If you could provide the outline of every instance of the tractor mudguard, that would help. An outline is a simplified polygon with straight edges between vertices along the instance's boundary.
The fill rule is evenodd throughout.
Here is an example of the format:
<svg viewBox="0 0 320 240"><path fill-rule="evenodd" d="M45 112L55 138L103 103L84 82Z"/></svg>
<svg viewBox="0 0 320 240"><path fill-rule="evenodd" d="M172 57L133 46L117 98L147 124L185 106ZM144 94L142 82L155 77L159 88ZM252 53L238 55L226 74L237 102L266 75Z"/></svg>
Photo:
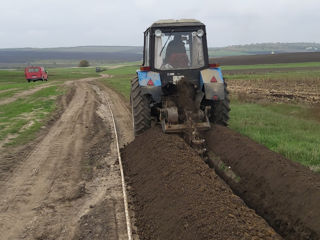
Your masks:
<svg viewBox="0 0 320 240"><path fill-rule="evenodd" d="M162 90L161 86L159 87L148 87L150 86L144 87L142 85L141 90L141 94L144 95L148 95L152 96L152 98L155 103L159 103L161 102Z"/></svg>
<svg viewBox="0 0 320 240"><path fill-rule="evenodd" d="M225 96L224 86L224 82L222 74L220 68L209 68L211 69L206 69L201 71L200 74L200 81L202 86L203 84L205 94L205 98L208 100L224 100Z"/></svg>
<svg viewBox="0 0 320 240"><path fill-rule="evenodd" d="M141 94L144 95L150 95L156 103L160 103L161 101L161 97L162 93L161 84L160 74L156 72L148 71L139 71L138 69L137 73L139 84L141 87Z"/></svg>

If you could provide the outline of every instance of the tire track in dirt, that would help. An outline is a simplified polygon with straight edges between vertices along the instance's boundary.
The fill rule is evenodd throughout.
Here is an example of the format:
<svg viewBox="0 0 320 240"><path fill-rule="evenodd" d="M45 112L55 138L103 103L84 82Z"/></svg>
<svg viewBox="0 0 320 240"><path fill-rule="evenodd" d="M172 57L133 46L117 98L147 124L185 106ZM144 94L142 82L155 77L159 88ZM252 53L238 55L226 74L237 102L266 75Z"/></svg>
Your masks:
<svg viewBox="0 0 320 240"><path fill-rule="evenodd" d="M123 97L111 89L102 84L98 84L99 88L100 88L105 92L106 92L109 98L109 100L114 116L118 132L120 149L126 145L134 140L133 129L132 121L131 116L131 107L127 100ZM106 77L111 77L108 75L103 75Z"/></svg>
<svg viewBox="0 0 320 240"><path fill-rule="evenodd" d="M3 93L4 93L12 91L18 90L18 88L9 88L11 89L0 90L0 94Z"/></svg>
<svg viewBox="0 0 320 240"><path fill-rule="evenodd" d="M126 231L120 175L118 163L113 130L110 124L110 113L106 104L93 88L90 81L94 79L86 79L67 83L75 85L75 94L67 108L43 139L4 182L0 189L0 239L17 239L21 238L30 239L106 239L122 239L126 237ZM95 216L97 223L86 232L90 224L86 220L103 205L106 210Z"/></svg>

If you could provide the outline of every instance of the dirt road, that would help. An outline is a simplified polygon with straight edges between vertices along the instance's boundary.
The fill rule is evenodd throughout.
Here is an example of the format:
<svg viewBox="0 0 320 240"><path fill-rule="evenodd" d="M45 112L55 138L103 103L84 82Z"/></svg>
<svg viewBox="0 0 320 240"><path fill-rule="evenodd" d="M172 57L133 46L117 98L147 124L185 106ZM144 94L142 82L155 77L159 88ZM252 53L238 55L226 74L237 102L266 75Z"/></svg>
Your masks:
<svg viewBox="0 0 320 240"><path fill-rule="evenodd" d="M123 239L127 237L121 181L114 132L109 109L107 103L110 95L90 79L79 81L68 82L74 93L70 102L67 106L68 96L64 96L64 108L61 116L41 139L33 148L26 158L22 159L22 155L13 156L12 162L16 164L12 173L5 174L0 186L0 239ZM130 140L131 126L130 119L126 113L116 124L128 131L122 131L120 140L124 143ZM126 111L125 106L113 101L112 107L117 108L120 115ZM5 172L5 167L0 169Z"/></svg>

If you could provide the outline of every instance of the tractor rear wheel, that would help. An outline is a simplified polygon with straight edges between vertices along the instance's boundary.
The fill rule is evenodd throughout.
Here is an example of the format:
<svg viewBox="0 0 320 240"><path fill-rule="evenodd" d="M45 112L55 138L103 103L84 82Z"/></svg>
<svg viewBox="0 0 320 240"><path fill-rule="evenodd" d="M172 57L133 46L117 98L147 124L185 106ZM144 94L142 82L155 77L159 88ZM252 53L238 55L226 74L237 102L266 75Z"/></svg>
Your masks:
<svg viewBox="0 0 320 240"><path fill-rule="evenodd" d="M142 134L143 132L151 127L151 111L150 102L147 96L141 94L141 88L139 84L138 78L136 76L131 82L131 94L130 98L132 111L132 117L134 132L135 136Z"/></svg>
<svg viewBox="0 0 320 240"><path fill-rule="evenodd" d="M212 103L211 107L211 111L210 122L221 125L226 126L228 126L228 124L230 108L229 104L230 104L229 96L229 92L227 89L227 85L225 81L224 86L224 90L225 96L224 100L216 101Z"/></svg>

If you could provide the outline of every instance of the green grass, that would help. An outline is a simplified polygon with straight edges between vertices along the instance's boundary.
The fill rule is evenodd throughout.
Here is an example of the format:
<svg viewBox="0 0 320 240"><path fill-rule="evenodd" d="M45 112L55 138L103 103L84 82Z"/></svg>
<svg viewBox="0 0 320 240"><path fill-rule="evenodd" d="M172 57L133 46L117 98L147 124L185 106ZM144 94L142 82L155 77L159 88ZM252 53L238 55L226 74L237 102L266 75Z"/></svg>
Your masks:
<svg viewBox="0 0 320 240"><path fill-rule="evenodd" d="M46 85L51 82L44 82L40 81L28 83L25 79L23 70L0 70L0 100L2 100L6 98L11 97L19 92L35 88L41 85Z"/></svg>
<svg viewBox="0 0 320 240"><path fill-rule="evenodd" d="M13 90L8 91L10 90L4 92L0 92L0 100L6 98L10 97L17 93L19 91L16 89L11 89Z"/></svg>
<svg viewBox="0 0 320 240"><path fill-rule="evenodd" d="M231 128L243 134L292 160L299 162L317 171L320 171L320 119L319 108L311 105L285 104L281 103L276 104L267 102L258 104L245 101L239 101L236 99L232 99L232 110L230 114L230 128ZM226 75L226 79L242 80L248 83L259 86L264 86L271 82L279 82L279 84L294 87L295 85L308 84L317 88L320 77L320 70L304 70L303 67L320 67L320 63L296 63L291 64L280 64L262 65L240 66L228 66L227 69L252 69L271 68L275 69L279 68L279 72L244 74L232 74ZM281 68L293 68L292 70L281 71ZM302 68L297 70L296 67Z"/></svg>
<svg viewBox="0 0 320 240"><path fill-rule="evenodd" d="M55 98L64 92L56 86L52 86L47 88L39 90L34 94L22 99L18 99L18 100L8 104L0 105L0 122L1 126L0 131L0 140L3 140L10 135L18 134L19 135L8 143L14 145L23 143L33 138L35 133L37 132L44 123L44 121L49 114L54 110L56 106L55 102ZM31 122L34 122L31 126L24 129L22 128Z"/></svg>
<svg viewBox="0 0 320 240"><path fill-rule="evenodd" d="M95 72L95 68L53 68L48 70L49 74L49 81L45 82L39 81L28 83L25 79L23 70L0 70L0 99L8 98L19 92L37 87L43 84L50 84L54 81L59 81L60 83L54 83L59 85L62 81L80 79L90 77L99 77L100 75Z"/></svg>
<svg viewBox="0 0 320 240"><path fill-rule="evenodd" d="M290 159L301 163L312 168L318 168L320 165L320 122L312 117L311 118L312 109L304 106L296 106L285 104L273 104L263 105L248 103L242 103L234 100L231 105L232 110L230 113L230 128L235 130L266 146L270 149L281 154Z"/></svg>
<svg viewBox="0 0 320 240"><path fill-rule="evenodd" d="M124 96L129 101L131 85L130 84L131 79L135 77L136 75L136 70L140 68L139 67L138 65L134 65L132 66L127 66L108 70L104 73L106 73L113 76L112 78L103 79L102 82L106 84L108 86L114 89Z"/></svg>
<svg viewBox="0 0 320 240"><path fill-rule="evenodd" d="M24 84L1 84L0 82L0 88L2 87L5 89L1 90L0 91L0 100L2 100L6 98L11 97L20 92L23 91L35 88L43 84L48 85L48 83L46 82L34 82L36 83ZM1 92L2 91L4 92Z"/></svg>
<svg viewBox="0 0 320 240"><path fill-rule="evenodd" d="M299 63L277 64L253 65L229 66L222 66L222 70L252 70L252 73L228 73L224 74L225 79L238 80L245 80L260 81L258 80L267 81L271 80L282 81L296 81L297 83L301 83L305 81L320 81L320 62L310 62L306 63ZM273 69L269 73L268 71L262 72L255 72L256 69ZM309 67L319 67L319 70L315 69L310 70Z"/></svg>
<svg viewBox="0 0 320 240"><path fill-rule="evenodd" d="M0 70L0 83L24 83L26 82L23 70ZM2 90L1 88L0 90Z"/></svg>
<svg viewBox="0 0 320 240"><path fill-rule="evenodd" d="M25 79L23 70L0 70L0 99L4 99L10 97L19 92L27 90L45 84L51 84L54 82L53 86L49 86L36 92L33 94L16 100L16 101L6 104L0 105L0 141L6 141L8 145L16 145L25 143L33 138L39 130L46 122L49 116L56 108L56 97L60 95L65 91L59 86L65 81L79 79L90 77L99 77L100 75L95 72L95 68L56 68L54 69L48 69L49 75L49 82L43 82L40 81L28 83ZM8 140L9 137L13 138Z"/></svg>
<svg viewBox="0 0 320 240"><path fill-rule="evenodd" d="M101 75L95 72L95 68L91 67L86 67L88 68L56 68L48 69L49 82L50 81L58 81L73 80L91 77L98 77Z"/></svg>
<svg viewBox="0 0 320 240"><path fill-rule="evenodd" d="M23 70L0 70L0 91L8 90L13 89L17 90L20 89L28 89L33 87L37 84L38 86L40 83L41 82L36 82L36 84L28 84L28 83L25 78ZM3 94L0 92L1 95L0 96L5 96L8 94Z"/></svg>
<svg viewBox="0 0 320 240"><path fill-rule="evenodd" d="M0 104L0 143L5 141L7 145L16 145L23 144L34 138L41 127L46 124L47 120L50 115L56 108L56 98L60 95L64 93L65 89L60 86L64 81L81 79L91 77L100 77L100 74L95 72L95 68L48 68L49 78L49 82L42 82L40 81L28 83L25 79L23 70L0 70L0 99L4 99L10 97L19 92L34 88L44 84L48 84L52 85L37 91L33 94L16 100L16 101L6 104Z"/></svg>

